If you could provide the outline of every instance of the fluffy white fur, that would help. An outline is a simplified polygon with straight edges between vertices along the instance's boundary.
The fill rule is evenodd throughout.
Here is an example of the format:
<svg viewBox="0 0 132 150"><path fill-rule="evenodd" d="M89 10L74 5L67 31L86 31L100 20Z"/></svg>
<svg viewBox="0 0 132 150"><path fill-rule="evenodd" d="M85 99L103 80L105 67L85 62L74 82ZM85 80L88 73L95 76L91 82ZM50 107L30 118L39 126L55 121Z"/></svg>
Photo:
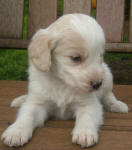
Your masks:
<svg viewBox="0 0 132 150"><path fill-rule="evenodd" d="M103 58L105 42L104 32L96 20L86 15L80 14L69 14L62 17L45 29L40 29L34 36L29 46L29 82L27 95L22 96L17 98L12 102L11 106L21 106L20 108L15 122L3 133L2 138L3 142L9 146L21 146L28 142L32 135L34 129L43 125L45 121L51 116L57 119L70 119L75 118L75 126L72 133L72 142L80 145L83 147L87 147L96 144L98 141L98 132L99 128L103 123L103 114L102 103L108 111L127 113L128 111L128 106L124 103L116 99L112 91L113 86L112 75L107 65L104 63ZM97 90L93 90L92 84L100 80L102 83L101 87ZM77 57L81 57L81 61L74 61L73 58Z"/></svg>

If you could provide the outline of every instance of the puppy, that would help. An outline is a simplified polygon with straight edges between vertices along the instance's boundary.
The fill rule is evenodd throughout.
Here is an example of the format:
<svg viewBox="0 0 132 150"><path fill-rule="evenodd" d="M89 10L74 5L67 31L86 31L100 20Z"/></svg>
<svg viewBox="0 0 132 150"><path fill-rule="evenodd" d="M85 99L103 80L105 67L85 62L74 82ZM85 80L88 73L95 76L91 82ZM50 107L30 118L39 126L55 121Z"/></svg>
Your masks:
<svg viewBox="0 0 132 150"><path fill-rule="evenodd" d="M40 29L33 37L29 46L29 82L27 95L22 96L13 100L12 106L21 106L16 119L14 123L6 129L2 136L2 139L5 144L9 146L21 146L28 142L29 139L31 139L34 129L42 126L47 119L52 116L56 119L61 119L66 120L75 118L75 126L72 132L72 142L80 145L83 147L88 147L98 143L98 132L99 128L103 123L103 114L102 103L108 111L127 113L128 111L128 106L124 103L116 99L112 91L113 86L112 75L108 67L104 62L103 59L105 44L105 40L104 33L100 25L91 17L81 14L70 14L68 15L64 15L46 29Z"/></svg>

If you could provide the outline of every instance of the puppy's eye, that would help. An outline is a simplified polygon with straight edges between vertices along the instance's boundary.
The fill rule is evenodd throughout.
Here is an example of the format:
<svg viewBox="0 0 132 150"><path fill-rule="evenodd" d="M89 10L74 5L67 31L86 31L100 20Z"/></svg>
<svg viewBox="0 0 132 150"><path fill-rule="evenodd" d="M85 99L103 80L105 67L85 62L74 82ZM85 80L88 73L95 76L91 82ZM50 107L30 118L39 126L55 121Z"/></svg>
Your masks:
<svg viewBox="0 0 132 150"><path fill-rule="evenodd" d="M81 56L71 56L72 61L77 62L81 62L82 59Z"/></svg>

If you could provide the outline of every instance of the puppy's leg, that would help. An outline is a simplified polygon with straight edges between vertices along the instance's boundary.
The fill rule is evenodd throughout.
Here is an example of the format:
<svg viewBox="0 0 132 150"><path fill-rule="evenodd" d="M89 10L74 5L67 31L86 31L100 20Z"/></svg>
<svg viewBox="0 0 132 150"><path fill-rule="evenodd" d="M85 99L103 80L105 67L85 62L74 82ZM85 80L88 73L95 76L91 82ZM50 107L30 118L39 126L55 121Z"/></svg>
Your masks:
<svg viewBox="0 0 132 150"><path fill-rule="evenodd" d="M47 104L45 109L44 105L35 103L35 97L29 97L28 95L28 100L22 104L21 109L20 107L19 112L16 121L10 126L9 126L3 134L1 138L2 138L3 142L7 145L11 147L14 146L21 146L28 142L28 140L32 137L32 133L34 129L35 128L41 126L46 119L48 114L47 113ZM31 99L33 100L30 100Z"/></svg>
<svg viewBox="0 0 132 150"><path fill-rule="evenodd" d="M127 105L126 103L125 105L125 103L121 101L116 99L116 98L112 92L113 91L109 91L103 98L103 103L106 109L107 110L111 112L117 112L124 113L128 113L129 109Z"/></svg>
<svg viewBox="0 0 132 150"><path fill-rule="evenodd" d="M11 103L11 107L20 107L22 104L26 99L27 95L21 95L23 96L16 97Z"/></svg>
<svg viewBox="0 0 132 150"><path fill-rule="evenodd" d="M106 65L105 67L105 77L103 91L103 96L101 100L102 100L102 104L103 103L105 108L109 111L113 112L128 113L129 109L127 105L128 104L124 104L126 103L119 101L121 100L117 100L112 91L113 87L113 82L112 75L108 67Z"/></svg>
<svg viewBox="0 0 132 150"><path fill-rule="evenodd" d="M76 108L77 109L75 113L76 119L75 126L72 133L72 142L81 145L83 147L88 147L94 145L98 142L98 130L101 124L103 124L103 117L102 106L99 102L97 98L92 98L88 104L86 105L88 106L81 106L81 105Z"/></svg>

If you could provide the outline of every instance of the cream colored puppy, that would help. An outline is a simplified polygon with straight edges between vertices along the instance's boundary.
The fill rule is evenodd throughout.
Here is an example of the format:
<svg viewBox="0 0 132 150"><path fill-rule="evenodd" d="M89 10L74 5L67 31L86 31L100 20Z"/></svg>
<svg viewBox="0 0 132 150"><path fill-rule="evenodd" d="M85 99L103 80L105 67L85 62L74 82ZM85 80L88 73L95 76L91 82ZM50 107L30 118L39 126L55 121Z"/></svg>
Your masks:
<svg viewBox="0 0 132 150"><path fill-rule="evenodd" d="M32 136L34 129L43 125L45 121L51 116L57 119L70 119L75 118L75 126L72 132L72 142L80 145L83 147L87 147L96 144L98 141L98 132L99 128L103 123L103 114L102 103L106 107L108 111L127 113L128 111L128 106L124 103L116 99L112 91L113 85L111 72L103 60L105 41L104 32L96 20L86 15L80 14L69 14L62 17L45 29L40 29L33 37L29 47L29 77L28 94L20 97L14 100L11 106L17 106L21 105L15 122L3 133L2 138L4 143L10 146L21 146L28 142L28 141Z"/></svg>

